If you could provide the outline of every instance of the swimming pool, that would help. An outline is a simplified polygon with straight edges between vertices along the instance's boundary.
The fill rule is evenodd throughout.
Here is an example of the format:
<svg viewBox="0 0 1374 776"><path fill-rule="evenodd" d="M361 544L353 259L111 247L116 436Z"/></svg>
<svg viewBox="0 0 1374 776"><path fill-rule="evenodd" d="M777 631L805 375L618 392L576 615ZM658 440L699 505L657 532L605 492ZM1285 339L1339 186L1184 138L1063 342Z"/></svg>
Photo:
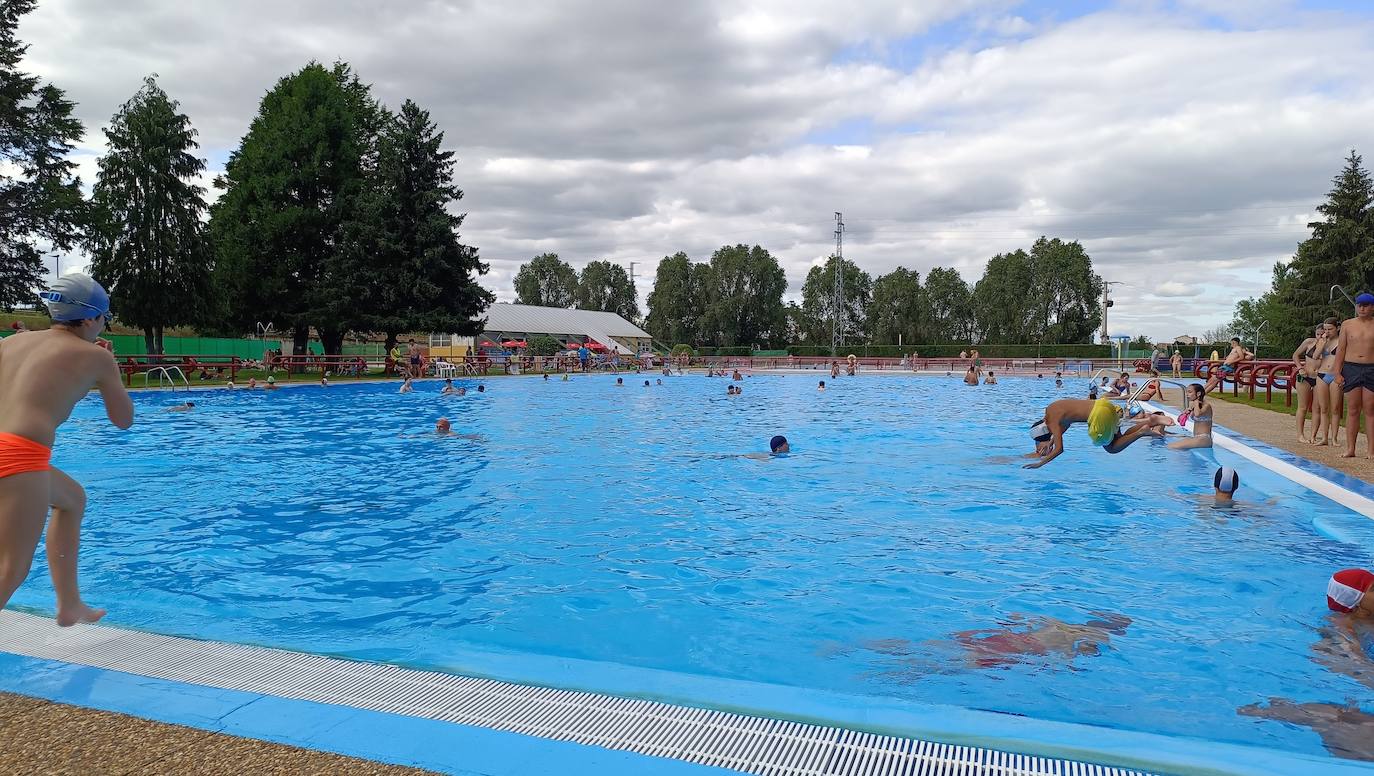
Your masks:
<svg viewBox="0 0 1374 776"><path fill-rule="evenodd" d="M1241 472L1246 510L1225 514L1203 505L1214 465L1201 454L1170 452L1151 440L1112 457L1094 449L1076 428L1065 456L1036 472L1007 457L1030 449L1025 429L1052 397L1078 395L1081 381L1004 380L1000 386L969 389L953 378L868 377L835 381L821 394L813 376L750 377L743 396L725 397L725 381L687 375L645 389L638 375L616 388L612 377L488 381L488 393L441 399L435 382L399 396L395 384L198 393L192 414L160 412L186 394L139 394L139 424L127 434L107 426L97 400L83 402L61 435L55 461L86 484L91 495L81 567L87 599L110 608L109 623L160 632L443 669L461 668L474 652L550 657L989 710L1045 719L1315 753L1326 752L1316 732L1237 712L1276 697L1300 703L1374 703L1369 687L1312 659L1320 631L1330 624L1321 597L1332 569L1366 564L1371 521L1219 450ZM1075 657L1027 654L1020 632L1047 620L1062 622ZM14 604L48 610L52 597L41 557ZM788 435L794 452L785 458L750 460L775 432ZM442 414L465 439L427 434Z"/></svg>

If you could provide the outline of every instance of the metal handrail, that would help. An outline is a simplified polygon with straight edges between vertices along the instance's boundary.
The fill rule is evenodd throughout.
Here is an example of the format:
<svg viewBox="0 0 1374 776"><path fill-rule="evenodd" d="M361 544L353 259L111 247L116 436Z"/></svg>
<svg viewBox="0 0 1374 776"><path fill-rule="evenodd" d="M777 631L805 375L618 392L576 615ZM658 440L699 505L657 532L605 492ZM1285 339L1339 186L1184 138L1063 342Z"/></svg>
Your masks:
<svg viewBox="0 0 1374 776"><path fill-rule="evenodd" d="M158 389L164 388L164 380L174 391L177 387L176 381L173 373L181 379L182 383L187 390L190 390L190 384L184 373L179 366L159 366L148 370L143 373L144 385L145 388L149 387L149 376L155 373L159 376Z"/></svg>

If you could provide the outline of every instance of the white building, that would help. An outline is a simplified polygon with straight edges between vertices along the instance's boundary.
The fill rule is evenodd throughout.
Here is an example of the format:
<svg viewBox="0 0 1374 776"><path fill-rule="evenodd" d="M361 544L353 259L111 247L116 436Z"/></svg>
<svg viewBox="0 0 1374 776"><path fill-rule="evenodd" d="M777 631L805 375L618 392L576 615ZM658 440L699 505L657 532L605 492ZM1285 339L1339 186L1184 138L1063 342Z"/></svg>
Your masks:
<svg viewBox="0 0 1374 776"><path fill-rule="evenodd" d="M587 342L599 343L622 354L632 354L651 349L652 335L615 313L528 305L498 303L490 306L484 313L487 320L484 332L475 337L435 334L430 335L430 355L457 358L467 355L480 347L499 347L505 341L528 341L531 337L550 336L571 347Z"/></svg>

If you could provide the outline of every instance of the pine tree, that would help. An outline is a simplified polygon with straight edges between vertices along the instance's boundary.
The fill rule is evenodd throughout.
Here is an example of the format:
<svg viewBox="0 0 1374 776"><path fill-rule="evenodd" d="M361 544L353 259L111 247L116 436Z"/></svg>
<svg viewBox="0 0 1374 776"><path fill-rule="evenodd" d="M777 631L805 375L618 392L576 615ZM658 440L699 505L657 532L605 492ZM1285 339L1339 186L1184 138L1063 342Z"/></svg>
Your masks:
<svg viewBox="0 0 1374 776"><path fill-rule="evenodd" d="M280 81L260 102L259 112L216 184L224 192L211 210L210 230L216 253L216 290L226 301L226 324L240 331L250 331L258 321L274 321L280 329L292 331L296 352L303 352L311 324L341 340L341 331L362 314L356 302L357 287L344 287L344 281L358 278L326 275L336 264L346 225L355 217L365 184L366 167L375 160L376 130L381 110L347 65L339 62L332 69L313 63Z"/></svg>
<svg viewBox="0 0 1374 776"><path fill-rule="evenodd" d="M79 238L87 217L79 181L74 175L75 165L67 157L84 132L81 123L73 117L74 104L67 100L63 91L18 68L28 47L17 38L18 21L36 6L35 0L0 0L0 308L10 309L18 302L32 302L45 268L41 246L68 251Z"/></svg>
<svg viewBox="0 0 1374 776"><path fill-rule="evenodd" d="M99 174L93 190L94 222L88 245L92 256L92 274L109 288L115 310L123 322L144 329L147 353L162 353L163 328L202 321L203 306L209 298L210 260L202 217L206 209L203 189L192 181L205 167L205 162L190 152L198 146L189 120L150 75L141 89L116 113L105 132L110 150L99 161Z"/></svg>
<svg viewBox="0 0 1374 776"><path fill-rule="evenodd" d="M461 244L458 231L465 217L449 212L449 206L463 198L463 191L453 184L454 152L442 150L444 135L431 121L429 114L407 99L399 113L384 120L380 138L376 172L369 183L367 195L360 201L360 214L364 227L334 267L332 287L356 289L355 303L362 312L359 326L386 334L388 350L402 331L430 331L469 335L481 331L480 314L493 302L493 296L476 282L476 276L486 272L487 266L478 259L476 248ZM326 352L337 352L339 343L326 338Z"/></svg>
<svg viewBox="0 0 1374 776"><path fill-rule="evenodd" d="M1295 347L1310 331L1315 323L1329 316L1348 317L1351 312L1349 305L1338 295L1332 300L1331 287L1340 284L1352 295L1374 285L1374 232L1371 228L1371 205L1374 201L1374 183L1363 166L1361 156L1352 150L1343 169L1334 179L1326 201L1316 208L1324 220L1308 223L1313 235L1300 244L1292 262L1283 272L1276 272L1273 290L1281 303L1291 311L1291 318L1270 323L1282 329L1275 332L1274 342Z"/></svg>

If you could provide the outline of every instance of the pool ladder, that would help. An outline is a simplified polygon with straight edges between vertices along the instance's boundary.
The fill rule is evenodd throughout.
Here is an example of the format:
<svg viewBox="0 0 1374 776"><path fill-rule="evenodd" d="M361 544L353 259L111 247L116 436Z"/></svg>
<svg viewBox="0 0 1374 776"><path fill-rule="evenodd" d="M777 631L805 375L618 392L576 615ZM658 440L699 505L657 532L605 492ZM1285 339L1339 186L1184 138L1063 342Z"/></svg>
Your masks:
<svg viewBox="0 0 1374 776"><path fill-rule="evenodd" d="M158 378L158 388L170 387L174 390L178 387L177 378L185 389L190 390L189 381L179 366L160 366L149 370L143 374L145 388L149 386L150 376L156 374Z"/></svg>

